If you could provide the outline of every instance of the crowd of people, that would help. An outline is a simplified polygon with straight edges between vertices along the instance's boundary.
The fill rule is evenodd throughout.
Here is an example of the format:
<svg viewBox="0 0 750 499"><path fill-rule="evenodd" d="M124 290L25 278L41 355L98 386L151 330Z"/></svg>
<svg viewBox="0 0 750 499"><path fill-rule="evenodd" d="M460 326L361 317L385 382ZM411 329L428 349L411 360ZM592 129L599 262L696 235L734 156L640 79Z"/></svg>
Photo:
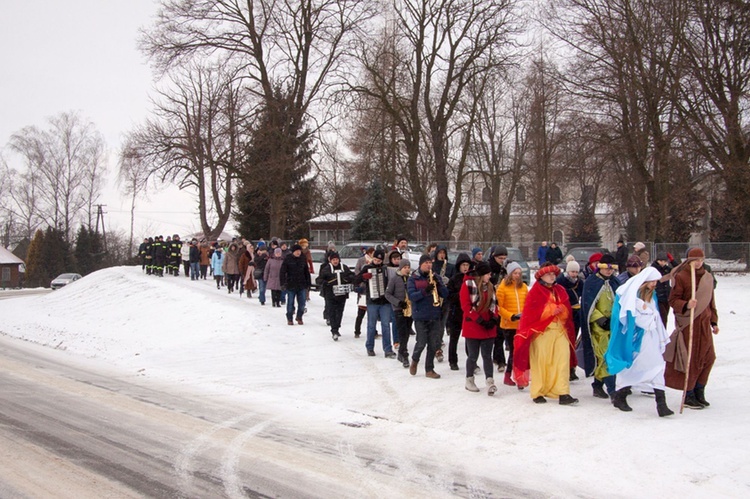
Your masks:
<svg viewBox="0 0 750 499"><path fill-rule="evenodd" d="M458 345L462 336L465 344L465 390L480 392L474 377L482 373L488 395L496 394L495 372L502 373L504 386L528 389L534 403L541 404L555 398L563 406L580 402L570 394L570 383L579 380L576 370L580 365L586 377L593 377L592 397L609 400L618 410L631 411L626 399L635 390L654 397L659 417L673 414L666 404L665 387L684 391L684 407L698 410L709 406L704 392L715 358L712 334L718 334L718 317L713 295L715 282L701 249L691 248L682 263L668 253L658 254L652 263L643 243L636 243L631 256L622 240L614 254L594 253L583 270L571 256L565 263L556 243L539 247L540 264L530 287L523 279L521 265L509 260L505 246L493 246L485 259L480 248L461 254L450 264L446 246L432 245L418 258L418 267L412 270L407 239L399 237L389 250L365 246L353 269L345 265L331 242L315 279L325 303L323 315L335 342L341 338L342 316L350 295L356 297L357 314L353 336L358 339L366 316L365 352L374 357L378 337L385 359L395 359L416 376L423 358L426 378L439 379L434 362L444 362L444 336L448 336L448 363L451 370L460 371ZM253 243L244 239L222 244L194 240L184 242L176 234L165 241L161 236L144 240L139 251L146 274L178 276L182 262L185 276L195 280L212 276L218 288L252 298L255 292L262 306L269 290L273 307L286 306L287 325L303 325L315 268L307 239L301 239L291 246L277 239ZM669 309L675 314L675 330L670 335L666 329ZM409 353L410 336L415 336L414 348Z"/></svg>

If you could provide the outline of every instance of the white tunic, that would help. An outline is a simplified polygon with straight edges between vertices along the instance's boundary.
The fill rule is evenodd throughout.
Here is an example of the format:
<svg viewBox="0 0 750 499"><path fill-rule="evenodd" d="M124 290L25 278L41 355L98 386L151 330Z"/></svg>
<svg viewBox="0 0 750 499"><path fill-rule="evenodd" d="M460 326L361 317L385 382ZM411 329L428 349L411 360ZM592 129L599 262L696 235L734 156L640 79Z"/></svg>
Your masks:
<svg viewBox="0 0 750 499"><path fill-rule="evenodd" d="M662 325L658 311L653 302L647 303L637 297L635 305L635 320L636 326L644 330L640 351L634 355L634 360L631 367L623 370L616 375L616 389L620 389L629 386L636 388L665 389L664 373L665 367L665 362L662 356L669 339Z"/></svg>

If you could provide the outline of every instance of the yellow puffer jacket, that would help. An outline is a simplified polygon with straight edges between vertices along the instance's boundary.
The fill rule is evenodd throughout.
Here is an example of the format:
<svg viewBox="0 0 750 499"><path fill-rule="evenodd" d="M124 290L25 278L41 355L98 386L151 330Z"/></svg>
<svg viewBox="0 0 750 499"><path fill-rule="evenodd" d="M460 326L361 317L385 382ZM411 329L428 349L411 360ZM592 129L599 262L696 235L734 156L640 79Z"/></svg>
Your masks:
<svg viewBox="0 0 750 499"><path fill-rule="evenodd" d="M513 315L522 313L528 291L528 287L524 282L520 288L511 283L508 285L503 280L497 285L496 292L498 310L501 317L500 327L503 329L517 329L520 321L510 321Z"/></svg>

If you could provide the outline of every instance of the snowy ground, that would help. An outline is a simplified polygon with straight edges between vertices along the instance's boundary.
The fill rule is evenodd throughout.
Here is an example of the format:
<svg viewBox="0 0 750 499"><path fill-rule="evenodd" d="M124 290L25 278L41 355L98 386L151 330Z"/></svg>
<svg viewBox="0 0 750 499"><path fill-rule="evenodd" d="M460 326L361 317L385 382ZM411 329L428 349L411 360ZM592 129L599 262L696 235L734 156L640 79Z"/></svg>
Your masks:
<svg viewBox="0 0 750 499"><path fill-rule="evenodd" d="M287 326L283 308L261 307L258 301L217 290L212 280L193 282L184 277L148 277L134 266L102 270L49 295L0 300L0 333L63 351L75 363L105 363L146 382L168 382L267 408L285 425L342 438L342 472L354 472L358 446L376 445L393 457L384 465L416 480L444 481L447 496L455 479L476 483L480 491L483 476L511 482L518 488L556 497L747 497L750 493L750 464L747 416L750 411L745 365L750 351L750 338L743 327L750 321L750 276L720 276L716 293L722 333L715 338L718 357L707 392L711 408L658 419L653 398L635 395L628 400L635 411L626 414L591 396L590 382L583 380L571 384L572 395L580 399L579 406L534 405L527 392L501 385L497 396L488 397L481 380L479 395L464 390L464 371L451 372L446 364L436 364L442 380L425 379L422 368L414 378L397 361L383 358L379 339L376 344L377 357L366 357L363 338L353 338L354 299L348 301L340 342L333 342L322 318L322 299L315 293L302 326ZM443 465L441 474L416 478L412 462L419 456L430 456ZM677 413L680 392L668 390L668 404ZM492 490L492 497L515 495L513 491ZM463 343L458 347L462 366L465 359Z"/></svg>

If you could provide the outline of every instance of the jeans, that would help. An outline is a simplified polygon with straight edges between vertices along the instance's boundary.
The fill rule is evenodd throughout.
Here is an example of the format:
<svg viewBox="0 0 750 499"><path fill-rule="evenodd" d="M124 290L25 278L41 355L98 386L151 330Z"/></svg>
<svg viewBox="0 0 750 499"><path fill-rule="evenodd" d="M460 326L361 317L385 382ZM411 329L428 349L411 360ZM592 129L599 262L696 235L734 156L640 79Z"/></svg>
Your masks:
<svg viewBox="0 0 750 499"><path fill-rule="evenodd" d="M365 344L367 351L374 350L375 337L376 333L376 326L379 319L381 324L382 344L384 353L392 352L390 327L392 308L389 302L384 304L367 304L367 338Z"/></svg>
<svg viewBox="0 0 750 499"><path fill-rule="evenodd" d="M191 280L198 280L199 272L200 272L199 267L199 263L197 262L192 262L194 263L190 263L190 268L189 272ZM186 273L187 275L187 270Z"/></svg>
<svg viewBox="0 0 750 499"><path fill-rule="evenodd" d="M436 351L440 348L442 333L442 320L438 319L431 321L415 320L414 324L416 331L416 344L412 356L412 360L418 363L423 349L427 348L425 363L425 372L429 372L434 371L434 360Z"/></svg>
<svg viewBox="0 0 750 499"><path fill-rule="evenodd" d="M467 377L473 377L477 366L477 362L480 352L483 360L484 373L486 378L493 378L493 373L492 350L495 343L495 338L481 339L465 338L468 352L468 357L466 363Z"/></svg>
<svg viewBox="0 0 750 499"><path fill-rule="evenodd" d="M265 304L266 298L266 281L262 279L259 279L255 282L257 282L259 295L259 301L261 304Z"/></svg>
<svg viewBox="0 0 750 499"><path fill-rule="evenodd" d="M296 297L297 305L296 316L297 320L301 320L305 309L306 297L306 289L287 289L286 294L287 299L286 304L286 313L288 321L292 321L295 311L295 299Z"/></svg>

